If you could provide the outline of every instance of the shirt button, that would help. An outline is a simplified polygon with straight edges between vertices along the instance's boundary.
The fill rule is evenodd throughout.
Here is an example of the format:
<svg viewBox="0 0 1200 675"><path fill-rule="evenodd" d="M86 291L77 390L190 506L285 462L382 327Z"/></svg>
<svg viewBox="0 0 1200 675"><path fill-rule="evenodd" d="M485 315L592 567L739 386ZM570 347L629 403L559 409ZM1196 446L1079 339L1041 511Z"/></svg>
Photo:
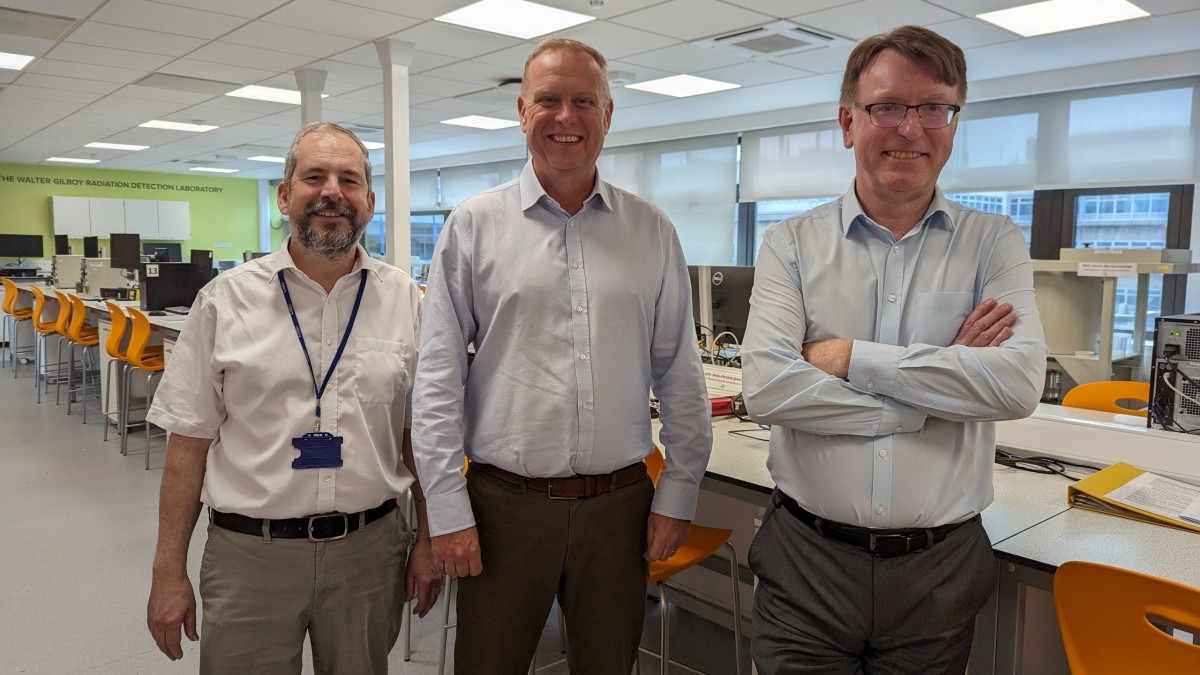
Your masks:
<svg viewBox="0 0 1200 675"><path fill-rule="evenodd" d="M876 513L882 516L885 512L885 508L881 505L876 507Z"/></svg>
<svg viewBox="0 0 1200 675"><path fill-rule="evenodd" d="M873 389L874 385L873 381L868 380L866 383L866 387L869 389Z"/></svg>
<svg viewBox="0 0 1200 675"><path fill-rule="evenodd" d="M899 433L903 431L902 427L900 426L899 426L894 429L895 434L896 433Z"/></svg>
<svg viewBox="0 0 1200 675"><path fill-rule="evenodd" d="M578 355L579 360L585 360L587 359L587 355L582 353Z"/></svg>
<svg viewBox="0 0 1200 675"><path fill-rule="evenodd" d="M879 457L884 458L886 458L887 454L887 450L880 450L878 454L879 454Z"/></svg>
<svg viewBox="0 0 1200 675"><path fill-rule="evenodd" d="M889 302L895 302L897 298L898 297L894 294L888 294L887 298Z"/></svg>
<svg viewBox="0 0 1200 675"><path fill-rule="evenodd" d="M898 245L893 247L893 252L895 253L899 253L900 251L900 249Z"/></svg>
<svg viewBox="0 0 1200 675"><path fill-rule="evenodd" d="M578 269L580 266L580 264L576 261L577 262L572 262L571 267L574 269Z"/></svg>
<svg viewBox="0 0 1200 675"><path fill-rule="evenodd" d="M584 402L581 406L585 409L590 409L591 407L591 403L589 402Z"/></svg>
<svg viewBox="0 0 1200 675"><path fill-rule="evenodd" d="M571 227L575 227L575 223L572 219L572 221L568 221L569 226Z"/></svg>
<svg viewBox="0 0 1200 675"><path fill-rule="evenodd" d="M581 313L585 310L584 309L582 305L578 305L579 306L576 306L575 310L577 313Z"/></svg>
<svg viewBox="0 0 1200 675"><path fill-rule="evenodd" d="M323 481L327 483L330 482L332 477L330 476L325 476Z"/></svg>
<svg viewBox="0 0 1200 675"><path fill-rule="evenodd" d="M330 338L326 340L326 344L331 346L332 344L333 346L333 340L334 339Z"/></svg>

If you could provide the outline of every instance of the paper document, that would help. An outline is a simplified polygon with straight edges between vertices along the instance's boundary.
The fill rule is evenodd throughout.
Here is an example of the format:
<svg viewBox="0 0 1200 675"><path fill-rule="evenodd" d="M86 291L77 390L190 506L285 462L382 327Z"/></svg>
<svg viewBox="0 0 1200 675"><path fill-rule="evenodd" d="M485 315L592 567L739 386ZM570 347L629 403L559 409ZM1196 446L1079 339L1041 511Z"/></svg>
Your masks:
<svg viewBox="0 0 1200 675"><path fill-rule="evenodd" d="M1200 532L1200 487L1147 472L1127 464L1118 462L1068 487L1068 505L1137 520Z"/></svg>

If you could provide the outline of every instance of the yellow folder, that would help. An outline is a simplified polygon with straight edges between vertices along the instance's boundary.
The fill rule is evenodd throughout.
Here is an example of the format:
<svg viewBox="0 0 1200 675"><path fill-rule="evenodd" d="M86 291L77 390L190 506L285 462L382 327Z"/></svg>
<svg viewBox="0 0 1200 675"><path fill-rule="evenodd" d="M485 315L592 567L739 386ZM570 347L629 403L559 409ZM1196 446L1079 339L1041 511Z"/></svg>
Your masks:
<svg viewBox="0 0 1200 675"><path fill-rule="evenodd" d="M1067 498L1069 506L1081 508L1131 519L1200 533L1200 524L1194 524L1179 518L1176 511L1172 517L1173 508L1159 509L1165 513L1148 510L1146 505L1152 500L1170 503L1169 497L1196 491L1200 493L1200 488L1152 474L1147 475L1155 480L1142 492L1145 496L1137 494L1121 498L1111 495L1112 492L1148 473L1143 470L1128 464L1118 462L1067 487ZM1156 487L1159 494L1155 494Z"/></svg>

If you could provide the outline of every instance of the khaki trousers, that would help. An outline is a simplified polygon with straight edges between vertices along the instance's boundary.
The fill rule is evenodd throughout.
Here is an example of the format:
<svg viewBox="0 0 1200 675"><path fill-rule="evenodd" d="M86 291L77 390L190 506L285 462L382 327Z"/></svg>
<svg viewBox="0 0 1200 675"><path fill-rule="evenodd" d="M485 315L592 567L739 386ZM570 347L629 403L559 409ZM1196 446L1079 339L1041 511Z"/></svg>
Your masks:
<svg viewBox="0 0 1200 675"><path fill-rule="evenodd" d="M571 675L627 675L632 671L641 637L644 618L648 565L644 558L647 522L654 489L648 479L607 494L581 500L555 500L478 472L467 471L468 489L479 533L483 567L481 576L459 578L455 671L456 675L522 675L527 671L555 597L563 608L568 638L568 662Z"/></svg>
<svg viewBox="0 0 1200 675"><path fill-rule="evenodd" d="M399 508L342 540L314 543L304 539L272 539L232 532L210 524L200 572L200 593L203 604L200 669L203 675L241 673L293 675L301 673L303 643L307 633L311 642L314 671L319 674L371 673L386 675L388 655L399 634L403 613L406 557L411 534Z"/></svg>

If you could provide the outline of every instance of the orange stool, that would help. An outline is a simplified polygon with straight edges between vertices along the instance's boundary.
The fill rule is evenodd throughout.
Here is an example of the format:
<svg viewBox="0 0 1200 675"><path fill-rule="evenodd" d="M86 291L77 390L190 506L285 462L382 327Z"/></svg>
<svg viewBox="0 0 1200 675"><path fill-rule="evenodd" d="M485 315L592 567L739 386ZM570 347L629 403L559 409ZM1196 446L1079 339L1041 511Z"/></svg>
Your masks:
<svg viewBox="0 0 1200 675"><path fill-rule="evenodd" d="M129 321L128 316L121 306L110 300L103 301L109 311L111 319L111 330L105 344L105 349L110 358L107 367L106 380L108 384L104 388L102 400L102 414L106 417L113 412L110 408L110 392L113 386L117 386L120 392L119 384L113 385L123 381L126 370L130 367L126 353L122 346L125 340ZM122 435L127 431L125 424L125 411L123 407L118 409L118 426ZM107 441L109 423L105 419L103 440ZM113 366L119 366L120 370L117 380L113 380Z"/></svg>
<svg viewBox="0 0 1200 675"><path fill-rule="evenodd" d="M83 424L87 423L87 397L89 373L89 354L94 368L90 369L95 375L97 399L99 396L99 364L98 353L99 337L97 328L86 323L87 307L78 295L71 293L67 294L71 307L71 313L67 331L67 337L69 341L68 396L67 414L71 415L71 405L76 389L74 385L75 367L75 348L79 347L82 351L80 361L80 375L82 392Z"/></svg>
<svg viewBox="0 0 1200 675"><path fill-rule="evenodd" d="M19 341L19 323L25 321L31 321L33 316L33 308L18 308L19 293L18 286L10 279L5 277L0 279L3 283L5 291L2 307L4 315L4 327L8 340L7 352L12 361L13 378L17 377L18 354L20 350ZM34 346L26 346L27 351Z"/></svg>
<svg viewBox="0 0 1200 675"><path fill-rule="evenodd" d="M147 346L151 331L151 326L148 318L140 309L128 307L131 325L131 333L126 355L129 366L125 371L123 382L123 401L122 406L125 411L125 426L122 436L122 455L127 453L129 402L132 372L136 369L146 374L146 403L145 410L149 410L152 399L152 382L154 377L161 375L165 367L165 361L161 346L151 347ZM145 469L149 470L150 436L150 422L144 422L146 440L145 461Z"/></svg>
<svg viewBox="0 0 1200 675"><path fill-rule="evenodd" d="M51 335L57 334L57 317L49 321L43 321L41 317L45 311L47 304L46 297L43 291L38 286L31 286L30 289L34 296L33 316L33 325L35 332L34 359L35 366L34 381L37 392L37 402L40 403L42 390L41 383L45 378L43 371L44 365L43 360L46 352L45 341ZM58 314L62 313L61 306Z"/></svg>

